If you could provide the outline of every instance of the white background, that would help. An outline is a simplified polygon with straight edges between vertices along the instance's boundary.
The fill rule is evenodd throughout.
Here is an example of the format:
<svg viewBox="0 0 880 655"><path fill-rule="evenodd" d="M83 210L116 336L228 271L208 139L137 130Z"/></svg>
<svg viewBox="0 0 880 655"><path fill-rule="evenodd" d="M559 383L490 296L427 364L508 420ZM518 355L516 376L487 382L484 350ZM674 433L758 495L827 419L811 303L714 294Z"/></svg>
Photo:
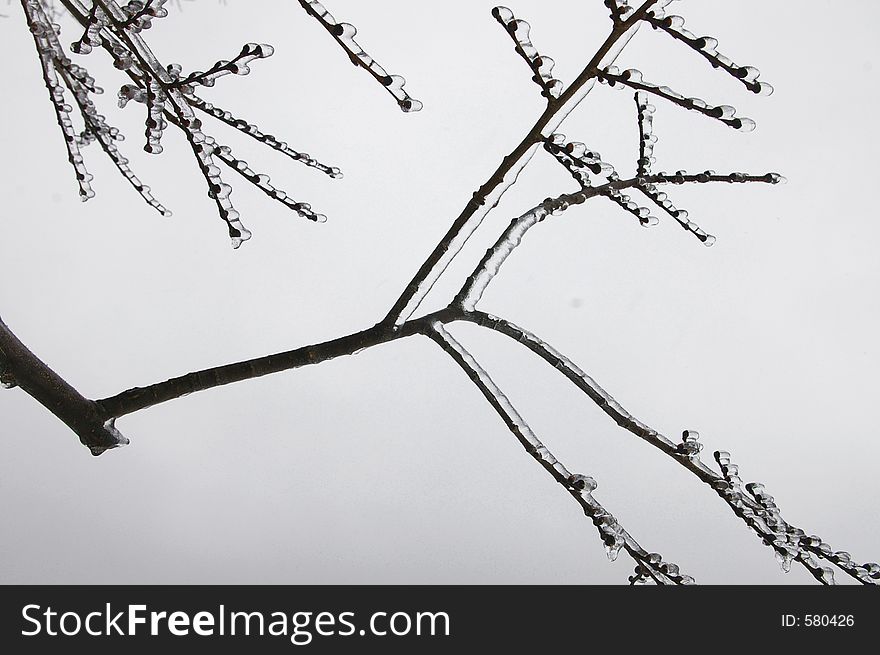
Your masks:
<svg viewBox="0 0 880 655"><path fill-rule="evenodd" d="M0 315L28 346L87 396L99 398L186 372L340 336L378 322L474 191L523 136L543 109L539 91L485 2L327 1L336 18L357 24L360 43L426 104L422 113L407 115L291 0L186 3L146 34L158 57L191 70L234 55L248 41L272 43L277 53L245 78L225 78L202 95L346 172L335 182L208 120L207 129L285 189L330 216L323 226L298 218L230 175L234 199L255 238L233 252L182 136L169 129L160 158L142 153L144 107L114 108L114 92L124 80L99 51L82 60L108 91L101 101L109 119L130 135L124 146L137 171L176 215L165 220L141 203L95 146L86 153L98 197L81 205L20 8L13 2L0 26L3 100L0 145L3 155ZM634 414L672 437L685 428L700 430L707 450L730 450L745 480L764 481L789 521L866 561L880 557L875 421L880 320L877 211L874 203L878 145L874 26L880 18L877 2L677 2L693 31L712 34L734 62L757 65L777 91L770 99L754 96L683 46L644 28L617 62L690 95L733 105L758 122L758 131L743 135L695 113L657 102L658 170L780 171L791 180L787 187L710 185L670 192L719 243L706 249L669 219L651 231L600 198L535 227L480 305L531 329L570 356ZM521 448L459 369L425 338L411 338L332 362L195 395L119 420L132 446L93 459L62 424L20 390L0 393L0 517L0 579L7 583L621 583L632 569L626 557L609 565L592 524ZM801 570L782 575L772 555L712 492L674 462L619 428L543 363L501 336L458 325L452 332L473 350L560 460L599 481L596 496L641 543L705 583L803 583L812 580ZM537 48L557 60L557 77L572 81L611 28L602 2L517 0L510 8L531 22ZM425 305L444 305L512 216L573 187L563 170L540 152ZM625 173L634 169L637 139L632 96L598 86L560 131L597 149ZM80 36L65 18L63 43Z"/></svg>

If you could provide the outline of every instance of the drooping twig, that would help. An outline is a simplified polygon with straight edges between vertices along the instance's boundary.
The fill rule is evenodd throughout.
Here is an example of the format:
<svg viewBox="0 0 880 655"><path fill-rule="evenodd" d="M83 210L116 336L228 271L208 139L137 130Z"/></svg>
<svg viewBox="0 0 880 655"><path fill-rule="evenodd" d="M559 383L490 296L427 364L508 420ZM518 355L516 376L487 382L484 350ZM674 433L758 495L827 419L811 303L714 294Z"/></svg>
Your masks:
<svg viewBox="0 0 880 655"><path fill-rule="evenodd" d="M468 350L450 335L439 321L434 321L428 334L462 369L477 387L527 452L561 485L573 496L597 528L609 558L614 561L623 549L660 584L693 584L693 578L681 574L676 564L664 563L660 554L646 552L619 523L595 498L592 493L597 487L595 480L587 476L571 473L538 438L507 397Z"/></svg>
<svg viewBox="0 0 880 655"><path fill-rule="evenodd" d="M681 16L671 15L655 15L651 13L646 16L645 20L656 30L660 30L688 46L707 60L712 66L723 70L742 83L748 90L760 95L772 95L773 87L769 84L759 80L760 71L752 66L739 66L717 50L718 40L709 36L698 37L684 27L686 21Z"/></svg>
<svg viewBox="0 0 880 655"><path fill-rule="evenodd" d="M119 96L121 107L132 101L146 105L145 136L147 153L162 153L162 138L166 127L171 124L185 135L220 215L226 224L234 247L251 238L230 198L232 187L224 181L218 164L227 164L262 191L310 220L321 221L321 215L312 211L306 203L290 201L286 193L269 185L266 177L255 173L225 149L222 156L217 156L219 146L214 138L204 132L201 120L194 115L196 109L235 127L262 143L333 177L341 177L341 172L293 150L273 136L264 134L256 127L195 97L194 86L211 86L218 78L228 74L247 74L249 62L271 56L272 46L247 43L232 61L220 60L206 72L183 76L181 66L161 64L141 36L151 19L167 16L161 2L148 3L133 1L122 6L114 0L95 0L88 8L78 0L61 0L71 15L83 25L84 33L74 49L86 54L98 45L110 53L117 68L125 72L133 82L121 88ZM128 160L119 155L110 132L99 137L94 131L103 128L104 120L79 89L95 82L84 69L77 67L69 70L64 80L80 80L73 90L87 128L84 133L87 139L98 141L120 171L150 204L167 215L167 210L156 202L130 169ZM54 68L50 68L48 82L53 98L60 94L61 100L52 102L60 113L59 120L84 198L93 195L79 149L79 144L63 102L63 90L52 90ZM40 0L21 0L29 21L43 9ZM56 43L51 55L55 61L67 60L60 45ZM52 38L58 40L50 25Z"/></svg>
<svg viewBox="0 0 880 655"><path fill-rule="evenodd" d="M561 81L553 77L552 73L555 63L552 58L540 55L530 39L530 24L524 20L517 19L509 8L502 6L493 8L492 13L496 20L503 26L514 42L516 51L525 61L533 72L533 80L542 88L542 93L549 101L557 98L562 94L564 86Z"/></svg>
<svg viewBox="0 0 880 655"><path fill-rule="evenodd" d="M655 84L644 80L641 72L635 69L627 69L622 72L612 66L596 71L599 81L613 87L626 87L646 92L666 100L685 109L692 110L719 121L734 129L745 132L755 130L755 124L752 119L736 116L736 109L729 105L712 105L698 98L688 97L666 86Z"/></svg>
<svg viewBox="0 0 880 655"><path fill-rule="evenodd" d="M714 489L718 494L764 543L773 549L785 571L789 568L791 561L797 561L822 584L833 584L833 572L816 561L814 555L831 554L828 545L822 547L819 537L807 538L804 532L783 522L769 496L762 496L763 486L755 483L748 485L749 495L742 493L737 469L731 465L727 453L716 453L716 458L721 468L721 475L699 460L701 448L696 431L684 431L682 441L677 443L637 419L593 379L569 359L533 334L503 319L481 312L464 312L460 318L503 334L521 344L543 359L589 397L620 426L668 455ZM827 559L864 584L880 584L880 565L873 563L858 565L853 563L848 553L840 552Z"/></svg>
<svg viewBox="0 0 880 655"><path fill-rule="evenodd" d="M343 173L338 167L328 166L313 158L308 154L299 152L293 149L285 142L279 140L272 135L263 133L257 126L235 116L230 112L191 94L185 94L192 106L202 112L211 116L232 127L255 140L285 155L293 160L318 170L334 178L343 178Z"/></svg>
<svg viewBox="0 0 880 655"><path fill-rule="evenodd" d="M399 75L391 75L369 55L362 48L354 38L357 34L357 29L351 24L337 21L321 2L314 0L299 0L300 5L328 31L347 54L353 64L365 70L385 88L395 99L401 109L405 112L416 112L422 110L423 104L419 101L411 97L405 89L405 79Z"/></svg>
<svg viewBox="0 0 880 655"><path fill-rule="evenodd" d="M637 163L637 176L644 176L649 175L654 162L653 151L657 139L653 132L653 115L655 111L655 107L649 103L645 94L638 92L634 96L637 108L637 115L639 131L639 155Z"/></svg>

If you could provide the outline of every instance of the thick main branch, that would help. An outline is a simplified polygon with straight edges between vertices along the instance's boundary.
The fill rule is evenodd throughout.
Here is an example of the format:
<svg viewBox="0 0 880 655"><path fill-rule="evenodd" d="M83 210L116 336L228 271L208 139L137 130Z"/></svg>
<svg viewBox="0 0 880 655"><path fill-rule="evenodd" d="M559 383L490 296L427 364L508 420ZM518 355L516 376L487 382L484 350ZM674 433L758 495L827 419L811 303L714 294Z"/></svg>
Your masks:
<svg viewBox="0 0 880 655"><path fill-rule="evenodd" d="M8 384L17 386L30 395L66 424L94 454L98 455L109 449L127 444L128 440L119 433L97 403L87 399L27 348L0 318L0 367L3 371L4 381Z"/></svg>

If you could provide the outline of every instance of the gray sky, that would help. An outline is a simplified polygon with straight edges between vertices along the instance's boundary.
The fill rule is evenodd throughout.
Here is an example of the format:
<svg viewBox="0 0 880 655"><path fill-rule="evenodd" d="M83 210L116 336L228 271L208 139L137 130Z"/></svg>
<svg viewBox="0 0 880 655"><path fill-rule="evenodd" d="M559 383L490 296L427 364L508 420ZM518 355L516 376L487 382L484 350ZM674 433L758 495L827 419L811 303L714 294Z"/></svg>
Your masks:
<svg viewBox="0 0 880 655"><path fill-rule="evenodd" d="M182 137L169 129L160 158L142 153L143 106L115 109L114 93L123 80L100 52L82 59L105 88L102 109L129 137L124 147L140 176L176 215L164 220L142 203L95 148L86 152L98 196L80 204L29 35L14 4L0 25L4 101L0 145L5 157L0 315L28 346L87 396L101 397L193 370L340 336L379 321L473 192L529 129L543 108L539 91L485 2L450 0L432 11L424 2L327 0L336 17L358 25L360 43L426 104L422 113L406 115L292 0L189 4L146 33L160 59L201 70L250 41L272 43L277 53L243 78L224 78L202 95L346 172L345 180L333 181L208 122L206 129L293 195L330 216L325 225L306 222L235 179L233 198L255 238L233 252ZM758 98L678 44L643 29L618 61L656 81L715 103L730 103L759 124L755 132L743 135L699 115L656 101L657 170L781 171L790 184L675 188L669 192L719 242L707 249L668 220L650 231L600 198L534 228L479 306L533 330L572 358L635 415L668 435L699 429L709 460L714 449L730 450L745 479L765 482L788 520L864 561L880 558L876 468L880 447L874 436L880 321L877 212L871 190L878 174L876 2L739 2L676 2L690 29L720 38L719 50L739 63L756 65L777 93ZM626 557L609 565L592 524L522 449L459 369L426 339L412 338L331 362L192 396L119 420L132 446L93 459L64 426L20 390L0 393L0 434L7 445L0 463L0 579L8 583L453 583L621 583L632 569ZM547 367L511 342L468 325L451 331L477 355L544 441L568 467L598 479L597 497L639 541L705 583L804 583L811 579L799 569L783 576L769 550L697 479L616 425ZM556 77L572 81L611 26L601 2L517 0L510 8L532 24L534 43L557 61ZM573 189L564 172L540 152L429 298L426 309L444 305L509 220L546 197ZM632 95L598 86L560 130L631 172L637 144ZM80 35L65 21L63 43Z"/></svg>

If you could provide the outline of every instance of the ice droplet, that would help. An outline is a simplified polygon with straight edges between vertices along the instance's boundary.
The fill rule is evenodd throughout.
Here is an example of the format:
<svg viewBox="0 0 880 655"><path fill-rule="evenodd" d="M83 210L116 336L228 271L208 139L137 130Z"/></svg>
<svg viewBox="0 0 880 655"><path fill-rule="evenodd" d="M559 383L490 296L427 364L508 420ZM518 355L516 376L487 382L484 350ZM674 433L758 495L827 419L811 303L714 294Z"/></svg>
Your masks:
<svg viewBox="0 0 880 655"><path fill-rule="evenodd" d="M593 491L597 488L597 482L591 477L580 474L574 474L569 479L569 483L573 489L589 493Z"/></svg>
<svg viewBox="0 0 880 655"><path fill-rule="evenodd" d="M608 558L611 562L615 562L618 557L623 546L623 539L615 539L609 543L605 543L605 550Z"/></svg>
<svg viewBox="0 0 880 655"><path fill-rule="evenodd" d="M780 566L781 570L785 573L789 573L791 569L793 558L791 554L786 550L782 552L778 550L774 550L775 557Z"/></svg>

